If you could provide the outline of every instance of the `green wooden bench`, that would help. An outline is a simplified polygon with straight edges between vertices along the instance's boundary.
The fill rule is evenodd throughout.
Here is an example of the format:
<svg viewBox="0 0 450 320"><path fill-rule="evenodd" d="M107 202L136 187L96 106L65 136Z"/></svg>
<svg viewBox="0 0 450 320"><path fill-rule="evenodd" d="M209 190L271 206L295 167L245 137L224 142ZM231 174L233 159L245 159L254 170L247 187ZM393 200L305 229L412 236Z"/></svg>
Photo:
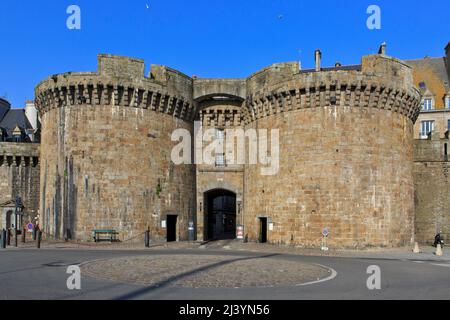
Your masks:
<svg viewBox="0 0 450 320"><path fill-rule="evenodd" d="M115 230L93 230L93 237L95 242L106 241L113 242L117 242L117 236L119 233Z"/></svg>

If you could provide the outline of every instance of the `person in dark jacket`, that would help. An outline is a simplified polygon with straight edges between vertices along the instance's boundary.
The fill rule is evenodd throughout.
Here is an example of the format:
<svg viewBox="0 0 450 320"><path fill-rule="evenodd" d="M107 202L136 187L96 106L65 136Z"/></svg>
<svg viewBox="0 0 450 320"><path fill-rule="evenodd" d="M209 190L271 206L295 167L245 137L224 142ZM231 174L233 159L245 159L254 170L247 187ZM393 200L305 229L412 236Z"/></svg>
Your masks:
<svg viewBox="0 0 450 320"><path fill-rule="evenodd" d="M439 243L442 247L444 243L443 240L443 238L442 238L440 233L439 233L435 236L435 240L433 246L436 247L437 247L437 246Z"/></svg>

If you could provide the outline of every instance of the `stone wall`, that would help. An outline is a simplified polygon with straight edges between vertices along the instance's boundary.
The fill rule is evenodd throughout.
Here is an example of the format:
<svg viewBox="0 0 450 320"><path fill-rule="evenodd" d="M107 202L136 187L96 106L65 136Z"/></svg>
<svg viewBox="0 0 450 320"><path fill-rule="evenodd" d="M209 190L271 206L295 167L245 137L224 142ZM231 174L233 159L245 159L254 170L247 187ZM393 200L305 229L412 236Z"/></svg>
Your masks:
<svg viewBox="0 0 450 320"><path fill-rule="evenodd" d="M212 79L198 78L194 80L194 99L204 99L216 95L238 97L245 100L246 94L246 79Z"/></svg>
<svg viewBox="0 0 450 320"><path fill-rule="evenodd" d="M0 142L0 204L15 199L18 195L22 198L25 208L25 218L26 222L34 222L38 214L39 202L39 187L40 183L39 162L39 144Z"/></svg>
<svg viewBox="0 0 450 320"><path fill-rule="evenodd" d="M99 73L63 74L47 79L36 88L36 103L42 118L41 178L43 182L41 189L41 223L45 231L53 237L89 240L93 229L116 229L119 233L119 239L124 240L138 236L150 227L152 239L164 239L166 232L161 223L169 215L178 215L177 240L187 240L188 222L195 218L195 169L193 165L174 165L171 161L171 149L177 143L170 140L173 130L180 128L193 132L194 105L192 99L192 82L187 77L168 69L155 66L149 78L143 76L143 61L101 54L99 60Z"/></svg>
<svg viewBox="0 0 450 320"><path fill-rule="evenodd" d="M415 221L415 232L416 240L422 243L433 243L434 237L438 232L442 232L446 240L450 239L450 187L448 153L449 142L448 135L445 139L440 138L439 132L434 132L431 138L427 140L416 140L414 143L414 173L416 214ZM445 153L447 145L447 156Z"/></svg>
<svg viewBox="0 0 450 320"><path fill-rule="evenodd" d="M246 128L279 129L280 139L280 172L274 176L261 176L260 171L261 166L245 166L245 227L250 239L254 241L258 239L260 217L266 217L273 225L273 231L269 231L268 241L272 243L301 245L311 247L321 246L322 231L325 227L330 229L329 244L334 247L398 246L408 244L413 240L414 218L413 160L413 124L418 115L420 96L417 90L413 88L411 69L400 61L380 55L363 57L362 66L353 70L339 71L301 72L294 64L276 65L264 70L249 79L247 85Z"/></svg>
<svg viewBox="0 0 450 320"><path fill-rule="evenodd" d="M413 125L419 114L420 93L413 87L411 68L399 60L382 55L363 56L361 65L315 70L301 70L297 62L276 64L257 72L247 79L192 79L178 71L164 66L152 65L149 76L145 78L143 60L100 54L98 72L60 74L50 77L36 87L36 104L42 116L41 179L41 222L46 232L56 238L89 239L92 229L117 229L122 240L140 235L148 227L154 239L164 239L166 232L160 224L169 215L178 215L177 239L187 240L189 221L196 223L198 241L204 237L204 196L209 190L224 189L235 193L237 198L237 224L243 224L250 241L257 241L259 237L259 218L267 218L273 227L268 234L268 242L316 247L320 245L322 230L326 227L330 229L329 244L335 247L399 246L411 243L414 236ZM199 120L205 128L277 129L280 135L280 171L274 176L261 176L261 164L229 165L222 167L207 165L175 165L170 158L172 149L178 142L170 141L174 129L184 129L193 134L195 120Z"/></svg>

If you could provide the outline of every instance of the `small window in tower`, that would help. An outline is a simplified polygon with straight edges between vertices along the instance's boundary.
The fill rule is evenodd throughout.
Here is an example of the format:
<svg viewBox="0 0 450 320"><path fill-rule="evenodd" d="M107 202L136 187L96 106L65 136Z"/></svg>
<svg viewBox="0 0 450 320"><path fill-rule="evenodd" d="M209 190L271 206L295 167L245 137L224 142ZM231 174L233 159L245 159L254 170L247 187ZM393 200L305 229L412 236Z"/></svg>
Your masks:
<svg viewBox="0 0 450 320"><path fill-rule="evenodd" d="M216 129L215 133L215 137L218 141L223 151L224 146L225 134L223 129ZM216 166L221 167L225 167L226 165L225 158L225 154L223 153L219 153L217 154L216 155Z"/></svg>

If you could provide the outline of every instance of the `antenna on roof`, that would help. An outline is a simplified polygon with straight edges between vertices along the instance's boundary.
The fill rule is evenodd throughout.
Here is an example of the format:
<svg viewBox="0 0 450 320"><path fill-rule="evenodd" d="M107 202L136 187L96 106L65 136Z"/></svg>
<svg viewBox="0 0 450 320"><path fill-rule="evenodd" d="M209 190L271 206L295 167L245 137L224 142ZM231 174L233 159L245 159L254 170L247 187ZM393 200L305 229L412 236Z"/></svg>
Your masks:
<svg viewBox="0 0 450 320"><path fill-rule="evenodd" d="M298 54L299 58L298 63L299 61L299 70L302 70L302 50L300 49L298 49Z"/></svg>

